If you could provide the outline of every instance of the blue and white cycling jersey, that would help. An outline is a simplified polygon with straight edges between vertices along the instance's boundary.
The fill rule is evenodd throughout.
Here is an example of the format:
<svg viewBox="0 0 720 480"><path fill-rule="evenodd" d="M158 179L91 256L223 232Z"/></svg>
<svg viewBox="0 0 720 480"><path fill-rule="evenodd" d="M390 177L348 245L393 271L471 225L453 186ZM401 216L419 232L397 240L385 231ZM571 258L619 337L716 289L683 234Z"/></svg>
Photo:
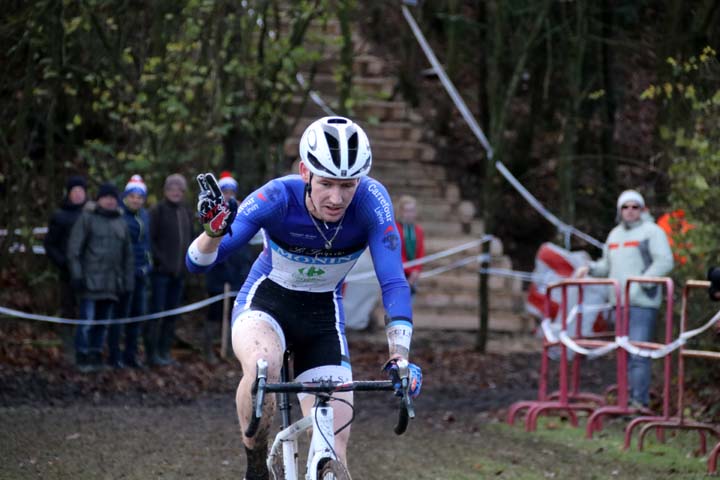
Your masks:
<svg viewBox="0 0 720 480"><path fill-rule="evenodd" d="M334 238L330 249L325 249L325 239L321 236L311 218L304 201L305 184L299 175L289 175L269 182L246 198L240 205L232 227L232 235L226 235L220 243L215 263L223 261L234 249L247 243L261 228L264 238L264 249L254 263L250 273L236 300L236 306L248 306L254 288L266 278L286 289L303 292L333 292L340 298L342 282L365 248L369 246L378 279L381 286L385 310L391 319L412 323L410 290L403 272L400 251L400 240L395 224L391 201L384 186L373 178L363 177L342 221L337 223L316 222L327 238ZM212 266L197 265L187 256L186 263L190 272L203 272Z"/></svg>

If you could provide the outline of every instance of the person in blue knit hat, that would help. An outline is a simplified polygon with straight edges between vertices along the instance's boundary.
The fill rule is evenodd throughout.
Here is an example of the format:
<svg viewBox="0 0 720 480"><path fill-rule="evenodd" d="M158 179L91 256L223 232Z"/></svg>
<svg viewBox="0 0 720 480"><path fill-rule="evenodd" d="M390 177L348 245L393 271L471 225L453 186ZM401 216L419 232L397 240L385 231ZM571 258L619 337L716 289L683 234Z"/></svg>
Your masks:
<svg viewBox="0 0 720 480"><path fill-rule="evenodd" d="M149 216L144 206L147 195L147 188L141 176L137 174L131 177L124 190L121 206L132 244L134 263L134 289L121 297L119 318L142 316L147 313L147 281L151 268L151 261L149 227ZM123 326L114 324L110 329L108 341L109 347L109 363L116 368L130 367L135 368L143 368L142 364L138 358L138 335L140 328L140 323L128 323ZM120 347L121 333L124 329L124 349L121 353Z"/></svg>

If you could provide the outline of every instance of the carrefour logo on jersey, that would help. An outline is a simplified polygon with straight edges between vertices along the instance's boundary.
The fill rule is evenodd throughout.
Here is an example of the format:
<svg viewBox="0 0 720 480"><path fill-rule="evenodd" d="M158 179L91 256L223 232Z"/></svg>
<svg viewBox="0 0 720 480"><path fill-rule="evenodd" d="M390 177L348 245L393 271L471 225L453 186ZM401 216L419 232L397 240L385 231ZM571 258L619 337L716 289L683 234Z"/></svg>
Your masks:
<svg viewBox="0 0 720 480"><path fill-rule="evenodd" d="M375 213L378 218L380 224L384 224L386 221L391 223L392 216L390 204L385 198L383 194L379 189L375 182L371 182L367 190L379 201L380 205L374 209Z"/></svg>
<svg viewBox="0 0 720 480"><path fill-rule="evenodd" d="M311 278L316 277L322 276L326 273L325 270L311 266L312 267L305 267L298 269L298 273L303 276Z"/></svg>

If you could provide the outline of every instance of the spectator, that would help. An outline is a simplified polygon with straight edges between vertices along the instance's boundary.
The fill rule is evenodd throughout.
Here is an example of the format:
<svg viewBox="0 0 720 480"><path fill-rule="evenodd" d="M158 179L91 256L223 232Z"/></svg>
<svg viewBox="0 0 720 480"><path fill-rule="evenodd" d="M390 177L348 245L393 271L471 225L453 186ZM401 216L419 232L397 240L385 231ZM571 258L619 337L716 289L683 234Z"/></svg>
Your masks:
<svg viewBox="0 0 720 480"><path fill-rule="evenodd" d="M85 179L81 176L72 176L67 179L65 187L65 193L62 205L53 213L50 219L47 233L44 240L44 248L49 259L58 269L59 277L60 317L73 319L78 317L77 301L70 284L70 276L67 258L67 245L72 227L80 215L87 198L87 188ZM72 329L64 325L60 325L59 331L63 344L64 354L70 359L73 351Z"/></svg>
<svg viewBox="0 0 720 480"><path fill-rule="evenodd" d="M673 258L666 233L653 220L647 211L643 197L635 190L626 190L619 196L616 207L619 223L610 233L604 246L602 258L578 269L575 276L582 277L588 273L593 276L614 278L619 281L624 296L626 279L631 276L657 277L666 275L673 269ZM633 283L629 291L629 322L629 339L633 341L650 341L654 340L657 312L663 298L657 285ZM647 407L649 403L649 389L651 377L651 368L650 359L631 355L628 365L628 371L631 405L636 408ZM614 304L614 296L610 299Z"/></svg>
<svg viewBox="0 0 720 480"><path fill-rule="evenodd" d="M80 318L88 320L99 320L112 319L120 296L134 289L134 266L130 236L118 205L118 190L112 183L103 183L99 189L96 203L88 202L79 218L73 227L69 238L67 256L72 288L80 299ZM77 328L75 341L76 353L76 365L81 372L98 371L102 365L102 353L105 325L82 325Z"/></svg>
<svg viewBox="0 0 720 480"><path fill-rule="evenodd" d="M417 216L417 202L414 197L407 195L402 195L398 201L396 209L397 227L400 237L402 248L401 250L403 263L425 257L424 238L424 232L420 225L416 224ZM417 265L412 267L403 269L411 289L413 295L416 293L419 277L422 270L422 265Z"/></svg>
<svg viewBox="0 0 720 480"><path fill-rule="evenodd" d="M255 256L249 245L245 245L232 253L225 262L214 265L206 274L206 286L209 297L224 293L224 284L229 283L231 291L239 291L249 272ZM208 313L203 330L203 350L206 361L210 363L217 362L213 350L214 326L222 325L223 302L215 302L209 306ZM226 201L237 196L238 185L229 172L222 172L218 184Z"/></svg>
<svg viewBox="0 0 720 480"><path fill-rule="evenodd" d="M135 317L147 314L147 279L151 269L151 263L149 233L149 215L143 206L146 200L147 188L140 175L133 175L125 187L122 204L123 218L127 225L133 249L134 267L134 289L123 296L120 301L119 317ZM110 364L116 368L127 366L133 368L141 368L142 364L137 358L139 323L128 323L123 326L119 325L110 326L108 339L110 358ZM120 350L121 333L124 329L124 352Z"/></svg>
<svg viewBox="0 0 720 480"><path fill-rule="evenodd" d="M194 213L183 201L187 186L184 176L176 173L167 177L164 186L164 198L150 210L151 249L153 262L153 272L151 276L152 296L152 312L161 312L176 308L180 305L184 284L184 255L194 237L193 228L195 222ZM175 315L145 322L144 340L148 364L161 366L174 364L170 351L175 338Z"/></svg>

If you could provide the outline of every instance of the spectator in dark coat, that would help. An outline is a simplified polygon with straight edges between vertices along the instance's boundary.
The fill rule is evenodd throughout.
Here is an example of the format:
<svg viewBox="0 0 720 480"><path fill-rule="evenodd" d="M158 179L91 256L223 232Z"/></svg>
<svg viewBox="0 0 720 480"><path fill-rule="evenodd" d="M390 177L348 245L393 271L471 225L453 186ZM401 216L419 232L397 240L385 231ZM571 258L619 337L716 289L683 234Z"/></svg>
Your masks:
<svg viewBox="0 0 720 480"><path fill-rule="evenodd" d="M100 186L96 202L88 202L71 231L67 253L71 282L74 291L80 300L80 318L88 320L101 320L112 319L120 296L134 289L134 263L131 240L127 227L118 206L118 190L112 183L105 183ZM84 372L98 370L102 365L102 353L105 325L82 325L77 328L75 341L76 353L76 362L79 370Z"/></svg>
<svg viewBox="0 0 720 480"><path fill-rule="evenodd" d="M247 245L233 253L222 263L216 265L206 273L206 286L209 297L224 293L224 284L228 283L231 291L238 291L244 282L257 255L250 246ZM213 332L215 326L222 325L223 302L216 302L209 305L206 319L203 330L203 350L206 360L210 363L217 362L213 350L213 340L216 336ZM238 185L229 172L222 172L218 184L226 200L237 197Z"/></svg>
<svg viewBox="0 0 720 480"><path fill-rule="evenodd" d="M134 261L134 290L121 298L119 317L135 317L147 314L147 281L151 268L150 238L149 225L149 215L143 206L146 200L147 190L145 183L140 175L133 175L125 187L122 204L123 218L127 224L132 244ZM111 365L117 368L125 366L133 368L141 368L143 364L137 359L138 339L140 323L134 322L125 324L123 329L121 325L114 325L110 328L108 340ZM120 351L120 336L124 329L124 351Z"/></svg>
<svg viewBox="0 0 720 480"><path fill-rule="evenodd" d="M186 179L181 174L172 174L166 178L164 188L164 198L150 210L151 249L153 261L153 272L151 276L152 294L152 312L161 312L176 308L180 305L184 287L185 253L194 237L194 227L195 223L194 212L183 200L187 187ZM168 365L174 363L170 351L175 338L175 315L145 322L144 337L147 361L151 365Z"/></svg>
<svg viewBox="0 0 720 480"><path fill-rule="evenodd" d="M44 240L44 246L48 259L58 268L59 279L60 317L73 319L78 317L77 304L76 298L72 291L67 261L67 245L72 227L80 215L87 198L86 182L83 176L71 176L66 181L64 198L62 204L52 215L50 219L47 233ZM60 334L66 355L71 355L73 350L72 329L65 325L60 325Z"/></svg>

